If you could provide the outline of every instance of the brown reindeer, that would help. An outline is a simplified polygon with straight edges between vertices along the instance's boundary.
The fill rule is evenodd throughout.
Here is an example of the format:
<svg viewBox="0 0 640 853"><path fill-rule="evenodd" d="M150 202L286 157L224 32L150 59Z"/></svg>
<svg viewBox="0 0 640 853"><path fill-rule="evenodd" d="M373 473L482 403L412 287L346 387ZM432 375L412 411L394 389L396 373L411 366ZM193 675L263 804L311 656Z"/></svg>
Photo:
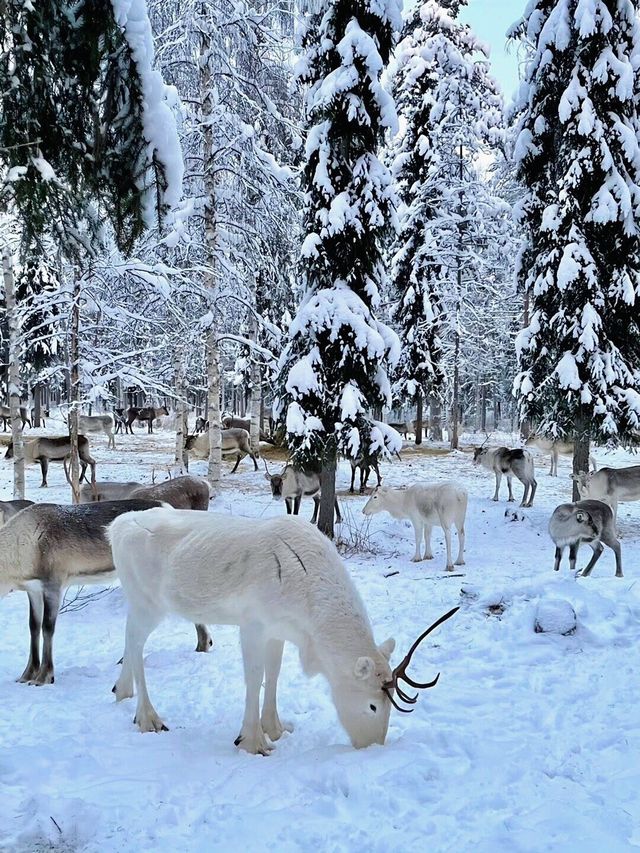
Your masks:
<svg viewBox="0 0 640 853"><path fill-rule="evenodd" d="M130 406L126 413L125 432L133 433L132 425L136 420L140 422L147 422L149 435L153 433L153 422L159 417L163 415L168 416L169 412L165 405L158 408L152 407L138 407Z"/></svg>

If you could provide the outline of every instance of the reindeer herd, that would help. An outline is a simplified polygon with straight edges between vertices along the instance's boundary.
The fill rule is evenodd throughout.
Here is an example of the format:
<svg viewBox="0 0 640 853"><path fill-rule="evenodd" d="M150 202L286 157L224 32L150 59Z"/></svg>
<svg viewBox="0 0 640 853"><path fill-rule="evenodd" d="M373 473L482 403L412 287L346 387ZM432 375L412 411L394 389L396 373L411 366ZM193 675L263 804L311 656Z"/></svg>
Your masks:
<svg viewBox="0 0 640 853"><path fill-rule="evenodd" d="M284 641L297 645L303 670L309 676L322 672L329 684L337 714L355 748L385 741L392 707L408 713L418 697L407 692L403 682L416 689L433 687L438 680L419 683L405 673L414 650L428 634L457 611L456 607L420 634L401 663L392 669L393 638L376 645L366 610L334 545L309 523L296 518L305 495L315 500L312 522L316 522L321 496L320 474L300 471L288 463L277 475L264 468L273 499L285 502L287 515L269 519L247 519L209 512L210 490L206 481L188 474L159 484L97 482L86 434L79 441L82 468L92 467L92 483L81 487L79 504L70 506L24 501L0 501L0 595L24 589L29 599L29 657L18 682L41 685L54 683L53 640L62 593L68 585L106 583L118 577L128 601L123 666L113 689L117 702L138 695L134 722L142 732L159 732L167 728L149 699L142 656L146 640L168 613L182 616L196 625L198 651L205 652L213 645L207 624L239 625L246 691L245 708L236 745L249 752L267 755L289 725L280 719L276 698ZM414 562L432 559L431 538L433 526L444 530L447 572L464 563L467 490L460 483L415 484L403 489L382 486L377 459L363 458L352 463L351 493L357 467L361 467L361 494L365 491L367 474L373 469L379 481L362 510L366 517L381 512L412 522L415 538ZM556 507L548 528L555 547L555 570L568 546L572 572L580 543L590 544L594 555L581 574L588 577L606 545L616 553L616 576L622 576L621 548L615 531L618 500L640 500L640 466L618 470L609 468L575 475L582 500ZM532 507L537 489L533 456L527 448L482 448L474 450L474 462L495 476L494 502L498 500L503 476L507 479L509 501L513 501L513 477L525 486L521 506ZM69 437L36 437L25 443L28 460L40 464L45 488L49 462L69 459ZM245 426L231 422L221 431L225 453L237 456L234 471L246 453L258 468ZM113 448L113 420L105 415L82 420L83 432L104 432ZM556 477L558 454L569 450L534 438L526 443L549 452ZM208 433L190 436L190 452L207 455ZM151 426L158 410L139 410L135 417ZM459 549L454 563L450 535L456 528ZM336 519L342 520L336 498Z"/></svg>

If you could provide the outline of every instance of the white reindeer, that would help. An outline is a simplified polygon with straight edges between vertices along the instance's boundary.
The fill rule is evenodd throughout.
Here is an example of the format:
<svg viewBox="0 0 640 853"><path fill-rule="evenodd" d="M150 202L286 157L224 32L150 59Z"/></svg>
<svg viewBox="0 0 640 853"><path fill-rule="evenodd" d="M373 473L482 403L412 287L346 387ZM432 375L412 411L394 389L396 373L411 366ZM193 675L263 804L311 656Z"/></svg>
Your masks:
<svg viewBox="0 0 640 853"><path fill-rule="evenodd" d="M440 526L444 531L447 555L446 571L453 571L454 567L451 551L451 525L455 524L458 534L459 549L455 565L464 565L465 521L468 498L468 494L464 487L454 482L447 482L440 484L418 484L405 489L393 489L389 487L377 487L362 510L365 515L372 515L386 510L394 519L409 519L413 525L415 537L415 552L413 562L433 559L431 544L431 534L433 526ZM422 537L424 537L425 553L421 556Z"/></svg>
<svg viewBox="0 0 640 853"><path fill-rule="evenodd" d="M110 415L84 415L80 414L78 421L78 429L81 434L92 433L103 433L108 437L108 449L116 449L114 433L114 418Z"/></svg>
<svg viewBox="0 0 640 853"><path fill-rule="evenodd" d="M557 439L553 439L542 436L532 435L525 442L525 447L535 447L544 452L549 452L551 459L550 476L558 477L558 463L559 455L568 456L573 456L574 450L574 443ZM594 457L590 454L589 459L593 471L597 471L597 464Z"/></svg>
<svg viewBox="0 0 640 853"><path fill-rule="evenodd" d="M239 518L163 508L140 513L129 513L114 521L108 529L114 560L129 606L123 667L114 689L118 701L134 696L134 684L139 692L135 720L141 732L160 731L166 728L150 702L145 680L143 650L147 638L166 614L175 613L187 618L197 613L207 623L239 625L246 686L245 713L236 745L250 753L269 754L272 743L293 727L280 721L276 703L276 690L285 639L297 644L305 674L323 673L329 682L337 713L355 748L385 741L392 704L400 709L394 694L413 705L418 697L408 696L397 682L402 679L419 688L436 684L417 684L404 674L416 645L455 609L424 632L398 667L392 671L388 661L396 643L391 639L376 647L366 611L332 543L306 522L292 516L263 520ZM259 700L263 677L265 681L264 704L260 715Z"/></svg>

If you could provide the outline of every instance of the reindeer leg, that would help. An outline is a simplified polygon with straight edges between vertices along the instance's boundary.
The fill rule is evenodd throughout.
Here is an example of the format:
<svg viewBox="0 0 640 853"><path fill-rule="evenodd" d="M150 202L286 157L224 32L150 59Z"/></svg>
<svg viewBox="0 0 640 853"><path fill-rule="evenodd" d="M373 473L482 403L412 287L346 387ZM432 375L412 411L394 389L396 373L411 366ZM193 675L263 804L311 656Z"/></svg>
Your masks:
<svg viewBox="0 0 640 853"><path fill-rule="evenodd" d="M432 526L428 524L424 524L423 531L424 542L425 546L425 550L423 558L425 560L429 560L433 559L433 555L431 545Z"/></svg>
<svg viewBox="0 0 640 853"><path fill-rule="evenodd" d="M530 483L530 488L531 490L529 495L529 499L526 507L533 507L534 498L537 488L537 482L534 478Z"/></svg>
<svg viewBox="0 0 640 853"><path fill-rule="evenodd" d="M495 487L495 491L493 501L497 502L499 499L499 493L502 477L502 473L499 471L495 471L495 480L496 482Z"/></svg>
<svg viewBox="0 0 640 853"><path fill-rule="evenodd" d="M262 626L257 622L241 626L240 632L246 690L245 711L242 726L239 734L234 743L242 749L253 754L268 755L273 748L266 740L260 721L260 691L265 671L266 645Z"/></svg>
<svg viewBox="0 0 640 853"><path fill-rule="evenodd" d="M336 519L337 524L342 522L342 518L339 505L338 499L339 498L335 497L334 502L334 507Z"/></svg>
<svg viewBox="0 0 640 853"><path fill-rule="evenodd" d="M351 481L349 491L350 494L354 494L355 492L354 486L355 482L356 467L353 464L351 467Z"/></svg>
<svg viewBox="0 0 640 853"><path fill-rule="evenodd" d="M197 640L196 652L208 652L213 645L213 641L205 625L200 624L196 624Z"/></svg>
<svg viewBox="0 0 640 853"><path fill-rule="evenodd" d="M265 688L261 719L262 730L273 741L279 740L284 731L292 732L294 727L291 723L281 721L278 714L276 697L277 689L277 683L281 667L284 642L272 639L267 642L265 657Z"/></svg>
<svg viewBox="0 0 640 853"><path fill-rule="evenodd" d="M578 552L579 543L575 543L569 546L569 557L570 571L575 574L577 554Z"/></svg>
<svg viewBox="0 0 640 853"><path fill-rule="evenodd" d="M455 522L458 536L458 545L459 545L457 558L454 565L465 565L464 554L465 537L465 533L464 522L462 524L458 524L458 522Z"/></svg>
<svg viewBox="0 0 640 853"><path fill-rule="evenodd" d="M231 472L233 475L237 469L241 460L241 453L239 452L237 456L236 463L234 467Z"/></svg>
<svg viewBox="0 0 640 853"><path fill-rule="evenodd" d="M561 561L562 557L563 549L564 548L556 547L555 552L554 571L559 571Z"/></svg>
<svg viewBox="0 0 640 853"><path fill-rule="evenodd" d="M593 554L591 559L587 565L580 574L580 576L585 577L589 576L593 568L603 552L604 547L600 541L597 541L589 544L593 551Z"/></svg>
<svg viewBox="0 0 640 853"><path fill-rule="evenodd" d="M317 521L320 505L320 498L317 494L313 496L314 504L314 509L312 517L309 523L315 524ZM297 506L299 509L300 502L299 504L300 499L296 498ZM298 515L297 509L294 509L294 514Z"/></svg>
<svg viewBox="0 0 640 853"><path fill-rule="evenodd" d="M125 647L122 670L113 690L117 702L134 695L134 681L139 695L134 720L141 732L158 732L168 730L151 704L147 689L144 670L143 650L148 637L161 620L162 614L153 611L139 612L130 609L127 617Z"/></svg>
<svg viewBox="0 0 640 853"><path fill-rule="evenodd" d="M27 592L29 603L30 652L28 662L24 671L20 677L16 680L20 683L27 683L32 681L36 676L40 667L40 635L42 626L44 603L42 589L34 590L29 589Z"/></svg>
<svg viewBox="0 0 640 853"><path fill-rule="evenodd" d="M512 490L512 480L513 478L511 474L507 474L506 476L507 480L509 497L508 498L508 502L514 502L515 500Z"/></svg>
<svg viewBox="0 0 640 853"><path fill-rule="evenodd" d="M61 590L60 584L49 582L44 585L42 594L44 602L42 627L43 639L43 648L42 661L39 669L29 683L40 686L54 683L53 646L53 638L60 604Z"/></svg>
<svg viewBox="0 0 640 853"><path fill-rule="evenodd" d="M443 523L442 522L442 526L445 538L447 556L446 571L453 571L454 569L452 560L451 549L451 528L449 524Z"/></svg>
<svg viewBox="0 0 640 853"><path fill-rule="evenodd" d="M258 467L257 458L255 454L251 453L250 456L253 461L254 465L254 471L258 471Z"/></svg>
<svg viewBox="0 0 640 853"><path fill-rule="evenodd" d="M413 562L419 562L421 559L421 547L422 541L423 525L412 520L412 524L414 529L415 545L415 553L412 559Z"/></svg>
<svg viewBox="0 0 640 853"><path fill-rule="evenodd" d="M41 488L47 488L47 477L49 461L46 457L40 457L40 462L42 477Z"/></svg>

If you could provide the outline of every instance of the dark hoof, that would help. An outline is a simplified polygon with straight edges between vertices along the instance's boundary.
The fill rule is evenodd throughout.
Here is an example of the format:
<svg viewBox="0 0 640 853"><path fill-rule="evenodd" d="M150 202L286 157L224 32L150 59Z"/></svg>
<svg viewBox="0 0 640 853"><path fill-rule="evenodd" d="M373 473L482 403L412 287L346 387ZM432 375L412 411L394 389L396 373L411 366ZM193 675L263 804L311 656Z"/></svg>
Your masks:
<svg viewBox="0 0 640 853"><path fill-rule="evenodd" d="M111 690L111 692L115 694L116 692L116 686L115 683Z"/></svg>
<svg viewBox="0 0 640 853"><path fill-rule="evenodd" d="M239 735L234 741L234 745L237 746L239 746L243 739L241 735Z"/></svg>
<svg viewBox="0 0 640 853"><path fill-rule="evenodd" d="M117 665L122 665L123 663L123 657L122 657L118 660Z"/></svg>

